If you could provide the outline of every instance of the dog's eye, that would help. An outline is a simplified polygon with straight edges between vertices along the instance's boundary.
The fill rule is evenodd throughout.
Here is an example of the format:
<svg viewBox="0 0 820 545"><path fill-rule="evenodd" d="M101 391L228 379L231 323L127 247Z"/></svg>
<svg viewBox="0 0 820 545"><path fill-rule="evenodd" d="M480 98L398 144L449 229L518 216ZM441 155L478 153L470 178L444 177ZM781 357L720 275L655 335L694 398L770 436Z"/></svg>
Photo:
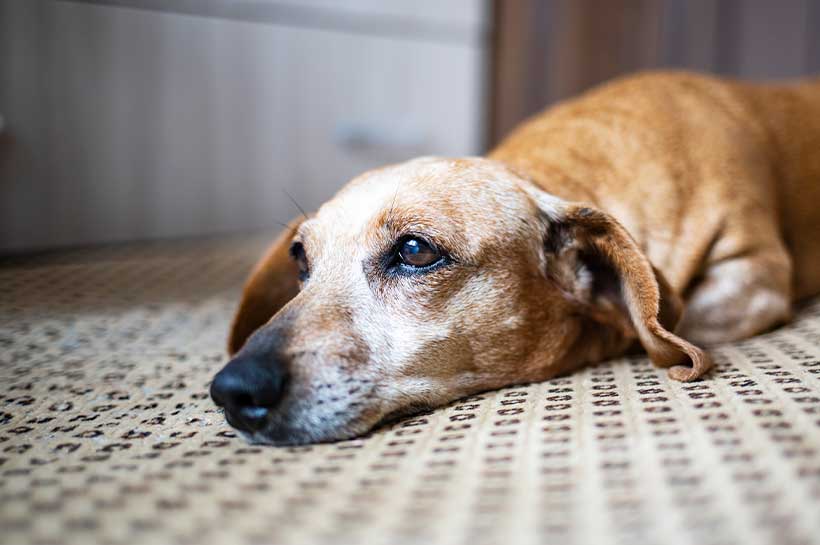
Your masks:
<svg viewBox="0 0 820 545"><path fill-rule="evenodd" d="M308 263L303 244L300 242L294 242L290 248L290 256L297 262L298 268L298 273L300 281L304 281L308 278L310 273Z"/></svg>
<svg viewBox="0 0 820 545"><path fill-rule="evenodd" d="M432 265L441 259L441 253L435 248L423 240L418 238L408 238L401 243L398 254L402 263L408 266L418 268L423 268Z"/></svg>

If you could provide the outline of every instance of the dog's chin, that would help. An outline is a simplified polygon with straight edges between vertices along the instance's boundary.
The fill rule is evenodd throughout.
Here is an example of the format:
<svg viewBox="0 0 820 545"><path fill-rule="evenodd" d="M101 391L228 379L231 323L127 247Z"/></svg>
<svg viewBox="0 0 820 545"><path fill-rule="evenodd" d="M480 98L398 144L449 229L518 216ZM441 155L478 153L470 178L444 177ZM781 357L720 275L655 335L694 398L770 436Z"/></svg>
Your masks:
<svg viewBox="0 0 820 545"><path fill-rule="evenodd" d="M406 418L432 410L431 405L419 403L399 408L370 421L358 420L336 425L331 427L305 426L300 427L283 425L274 426L255 432L247 432L234 427L239 436L247 442L256 445L281 446L298 446L310 444L330 443L358 438L378 429L388 427Z"/></svg>
<svg viewBox="0 0 820 545"><path fill-rule="evenodd" d="M351 439L362 436L374 428L374 423L369 424L357 422L325 429L320 427L307 428L278 426L274 428L270 427L256 432L248 432L234 428L240 437L250 444L274 446L298 446L310 444L329 443Z"/></svg>
<svg viewBox="0 0 820 545"><path fill-rule="evenodd" d="M307 438L296 435L292 435L280 437L272 437L263 432L255 432L251 433L240 430L236 430L240 437L248 443L252 445L279 446L298 446L315 442Z"/></svg>

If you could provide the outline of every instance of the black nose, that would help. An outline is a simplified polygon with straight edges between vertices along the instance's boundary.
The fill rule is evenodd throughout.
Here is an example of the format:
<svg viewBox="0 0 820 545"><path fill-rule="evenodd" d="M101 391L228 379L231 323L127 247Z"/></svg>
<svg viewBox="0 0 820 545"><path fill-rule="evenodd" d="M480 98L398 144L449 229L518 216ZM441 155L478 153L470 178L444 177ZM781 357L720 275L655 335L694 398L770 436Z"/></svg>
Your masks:
<svg viewBox="0 0 820 545"><path fill-rule="evenodd" d="M240 355L233 359L215 376L210 388L210 395L217 405L224 407L227 420L233 426L243 431L252 432L260 430L265 426L270 412L278 403L283 394L285 379L284 366L268 359L253 355Z"/></svg>

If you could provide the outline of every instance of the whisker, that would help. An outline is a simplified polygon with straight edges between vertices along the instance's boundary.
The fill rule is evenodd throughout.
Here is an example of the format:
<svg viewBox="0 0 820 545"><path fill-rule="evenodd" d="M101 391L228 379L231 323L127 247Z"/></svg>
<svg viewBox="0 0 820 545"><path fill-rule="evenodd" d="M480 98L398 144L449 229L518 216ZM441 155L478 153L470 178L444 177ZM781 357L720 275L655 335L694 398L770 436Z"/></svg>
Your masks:
<svg viewBox="0 0 820 545"><path fill-rule="evenodd" d="M286 229L288 229L291 236L295 233L299 226L299 221L294 224L285 223L275 219L272 219L273 222L278 225Z"/></svg>
<svg viewBox="0 0 820 545"><path fill-rule="evenodd" d="M398 192L400 187L400 180L401 182L400 178L397 182L396 187L389 211L388 210L387 218L392 220L392 216L394 209L397 197Z"/></svg>
<svg viewBox="0 0 820 545"><path fill-rule="evenodd" d="M305 220L309 219L308 218L307 214L303 208L294 198L288 191L283 188L282 190L289 199L296 207L301 213Z"/></svg>

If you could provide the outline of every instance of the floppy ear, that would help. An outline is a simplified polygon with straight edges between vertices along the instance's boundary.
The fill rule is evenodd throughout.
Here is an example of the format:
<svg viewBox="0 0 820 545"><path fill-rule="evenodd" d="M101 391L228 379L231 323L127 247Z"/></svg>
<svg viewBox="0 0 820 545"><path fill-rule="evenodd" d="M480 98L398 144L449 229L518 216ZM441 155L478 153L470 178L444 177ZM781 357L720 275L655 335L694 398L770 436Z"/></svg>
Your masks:
<svg viewBox="0 0 820 545"><path fill-rule="evenodd" d="M682 381L696 380L712 366L709 356L699 348L672 333L681 313L682 305L659 271L655 270L625 228L610 215L586 205L551 201L544 211L549 221L544 245L547 272L569 299L578 304L580 312L591 319L616 329L628 339L637 337L655 365L666 368L671 378Z"/></svg>
<svg viewBox="0 0 820 545"><path fill-rule="evenodd" d="M245 284L241 301L233 321L228 342L228 354L233 355L242 347L249 336L272 318L274 314L299 292L298 275L298 266L289 255L291 240L302 219L300 218L289 225L277 238L254 268Z"/></svg>

